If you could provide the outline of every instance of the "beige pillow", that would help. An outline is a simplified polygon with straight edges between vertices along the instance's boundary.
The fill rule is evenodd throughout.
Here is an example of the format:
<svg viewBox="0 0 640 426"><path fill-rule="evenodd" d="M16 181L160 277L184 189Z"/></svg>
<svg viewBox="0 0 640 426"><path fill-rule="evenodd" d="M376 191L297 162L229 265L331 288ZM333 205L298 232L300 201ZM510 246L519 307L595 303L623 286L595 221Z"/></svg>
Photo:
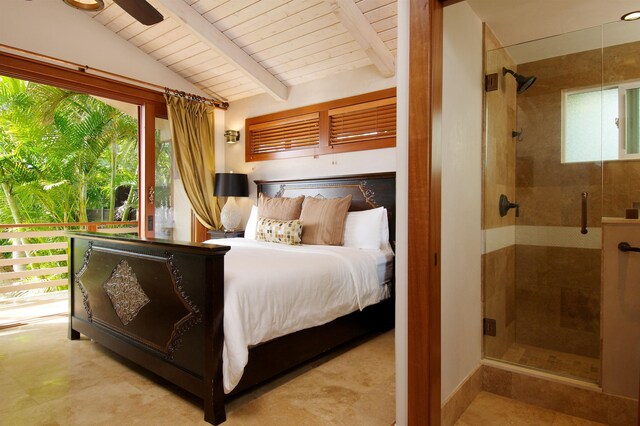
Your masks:
<svg viewBox="0 0 640 426"><path fill-rule="evenodd" d="M264 218L259 218L256 227L256 240L293 245L301 245L302 225L301 220L283 220Z"/></svg>
<svg viewBox="0 0 640 426"><path fill-rule="evenodd" d="M352 196L348 195L342 198L319 198L307 197L302 210L300 218L303 224L302 239L302 244L327 245L343 245L344 224L347 212L350 206Z"/></svg>
<svg viewBox="0 0 640 426"><path fill-rule="evenodd" d="M258 217L282 220L291 220L300 218L304 196L293 198L279 197L275 198L267 196L261 193L259 196L258 205Z"/></svg>

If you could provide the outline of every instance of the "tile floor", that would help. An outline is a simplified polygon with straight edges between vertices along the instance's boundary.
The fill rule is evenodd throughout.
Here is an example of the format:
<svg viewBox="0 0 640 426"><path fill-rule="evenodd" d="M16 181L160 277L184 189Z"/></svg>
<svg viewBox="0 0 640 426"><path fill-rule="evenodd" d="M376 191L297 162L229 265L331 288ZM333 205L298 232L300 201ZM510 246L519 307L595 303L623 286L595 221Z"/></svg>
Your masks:
<svg viewBox="0 0 640 426"><path fill-rule="evenodd" d="M150 374L85 338L73 342L66 339L67 318L59 317L27 325L0 330L0 425L60 425L101 424L189 425L204 424L200 400ZM227 406L227 425L374 425L390 426L395 418L395 383L394 332L390 331L367 341L350 350L334 354L297 370L232 401Z"/></svg>
<svg viewBox="0 0 640 426"><path fill-rule="evenodd" d="M565 376L589 381L597 384L600 380L600 359L561 352L517 343L513 343L503 356L501 360L524 366L551 372Z"/></svg>
<svg viewBox="0 0 640 426"><path fill-rule="evenodd" d="M150 424L157 425L204 425L200 400L132 364L85 338L73 342L66 340L67 318L56 313L67 308L54 296L36 299L23 306L0 306L0 315L10 322L30 322L23 326L0 329L0 425ZM303 367L232 401L227 406L227 425L368 425L391 426L395 417L395 386L394 335L392 331L376 337L350 350L333 354ZM458 420L457 426L548 425L557 426L568 425L589 426L599 424L530 405L482 391ZM21 310L28 305L39 307L44 317L27 319ZM509 356L524 356L528 348L513 349ZM528 359L542 359L538 353Z"/></svg>
<svg viewBox="0 0 640 426"><path fill-rule="evenodd" d="M537 426L596 426L601 424L563 414L486 392L481 392L473 401L454 425L459 426L504 426L508 425Z"/></svg>

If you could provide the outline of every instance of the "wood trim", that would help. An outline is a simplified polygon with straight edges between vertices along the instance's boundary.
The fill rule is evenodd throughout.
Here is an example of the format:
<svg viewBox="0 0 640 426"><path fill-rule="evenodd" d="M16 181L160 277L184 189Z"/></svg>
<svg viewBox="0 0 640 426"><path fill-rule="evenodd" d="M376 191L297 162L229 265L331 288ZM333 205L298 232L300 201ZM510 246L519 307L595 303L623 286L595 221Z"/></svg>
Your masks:
<svg viewBox="0 0 640 426"><path fill-rule="evenodd" d="M443 7L445 7L453 5L461 2L466 0L440 0L440 3L441 1Z"/></svg>
<svg viewBox="0 0 640 426"><path fill-rule="evenodd" d="M331 146L329 142L329 111L340 108L344 108L359 104L390 98L396 98L396 88L391 88L374 92L331 101L246 119L245 124L245 161L248 162L329 154L341 152L348 152L391 147L396 146L395 137L384 140L377 140L340 146ZM290 119L302 117L311 114L319 114L319 145L305 148L275 152L256 154L251 154L251 134L250 129L265 127L271 122L285 122Z"/></svg>
<svg viewBox="0 0 640 426"><path fill-rule="evenodd" d="M139 183L139 235L148 238L153 238L155 229L155 200L150 200L149 191L151 187L155 188L155 104L151 103L145 103L139 110ZM149 228L149 217L152 221L151 228Z"/></svg>
<svg viewBox="0 0 640 426"><path fill-rule="evenodd" d="M109 98L130 103L141 104L145 102L165 103L163 93L122 82L91 74L84 71L74 70L57 65L4 52L0 52L0 74L7 76L50 85L66 89Z"/></svg>
<svg viewBox="0 0 640 426"><path fill-rule="evenodd" d="M440 200L441 170L440 145L442 94L442 70L443 4L438 0L410 0L409 94L408 199L408 235L412 236L408 242L408 425L439 425L441 421L441 365L440 270Z"/></svg>
<svg viewBox="0 0 640 426"><path fill-rule="evenodd" d="M154 203L148 201L148 187L155 184L155 117L166 118L167 114L166 104L163 93L153 90L92 74L86 73L84 69L74 70L47 62L20 56L0 51L0 75L11 77L54 86L74 91L135 104L139 106L138 118L139 192L139 236L153 237L153 231L147 231L147 216L154 216Z"/></svg>
<svg viewBox="0 0 640 426"><path fill-rule="evenodd" d="M291 116L304 114L321 110L328 110L334 108L341 107L363 102L367 102L387 97L392 97L396 96L396 87L354 96L325 102L289 110L277 112L257 117L247 119L252 125L254 122L267 121L285 118Z"/></svg>
<svg viewBox="0 0 640 426"><path fill-rule="evenodd" d="M207 229L197 218L193 211L191 213L191 242L202 242L210 238Z"/></svg>

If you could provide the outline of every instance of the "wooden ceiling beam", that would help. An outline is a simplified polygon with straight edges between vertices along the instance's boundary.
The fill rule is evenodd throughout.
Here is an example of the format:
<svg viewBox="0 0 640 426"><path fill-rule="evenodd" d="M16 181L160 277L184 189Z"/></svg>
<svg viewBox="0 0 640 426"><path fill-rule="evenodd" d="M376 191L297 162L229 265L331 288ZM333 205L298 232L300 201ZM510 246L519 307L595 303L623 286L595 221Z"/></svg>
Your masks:
<svg viewBox="0 0 640 426"><path fill-rule="evenodd" d="M150 0L166 16L168 15L180 22L208 46L245 74L274 98L283 101L288 98L289 88L263 67L206 19L183 0Z"/></svg>
<svg viewBox="0 0 640 426"><path fill-rule="evenodd" d="M331 7L334 14L338 17L349 32L362 48L382 75L387 78L395 75L395 59L378 34L358 7L353 0L325 0L327 4Z"/></svg>

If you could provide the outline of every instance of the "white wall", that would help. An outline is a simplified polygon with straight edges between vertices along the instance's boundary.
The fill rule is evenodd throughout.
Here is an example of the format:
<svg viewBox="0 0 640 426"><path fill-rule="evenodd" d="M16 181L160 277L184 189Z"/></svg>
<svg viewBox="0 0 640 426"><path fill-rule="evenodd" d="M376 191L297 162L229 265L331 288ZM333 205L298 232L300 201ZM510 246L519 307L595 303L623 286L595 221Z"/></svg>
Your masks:
<svg viewBox="0 0 640 426"><path fill-rule="evenodd" d="M0 0L0 43L97 68L120 74L148 82L204 95L196 87L99 23L91 18L91 14L71 8L59 0Z"/></svg>
<svg viewBox="0 0 640 426"><path fill-rule="evenodd" d="M152 83L202 95L206 95L190 83L102 25L91 18L90 14L68 7L60 0L0 0L0 43L38 53L108 71ZM190 208L186 207L174 212L178 238L188 240L190 236ZM216 141L222 141L224 128L224 111L216 110ZM175 201L184 207L185 194L180 181L176 180L174 189ZM216 144L216 164L218 168L224 168L224 150L221 142Z"/></svg>
<svg viewBox="0 0 640 426"><path fill-rule="evenodd" d="M442 316L442 401L446 400L456 389L479 365L481 356L481 188L482 104L482 23L465 1L445 8L444 17L444 51L442 137L442 259L441 292Z"/></svg>
<svg viewBox="0 0 640 426"><path fill-rule="evenodd" d="M395 86L395 78L383 78L373 66L369 66L292 87L287 102L276 101L268 95L263 94L233 102L225 114L225 124L227 129L239 130L241 134L239 142L232 145L228 144L225 153L225 169L229 171L248 174L250 182L250 200L255 200L256 188L251 182L256 179L272 179L305 178L388 171L395 171L395 148L372 150L349 153L322 155L317 157L308 157L245 163L245 119L267 114L384 89ZM247 200L244 204L246 210Z"/></svg>

